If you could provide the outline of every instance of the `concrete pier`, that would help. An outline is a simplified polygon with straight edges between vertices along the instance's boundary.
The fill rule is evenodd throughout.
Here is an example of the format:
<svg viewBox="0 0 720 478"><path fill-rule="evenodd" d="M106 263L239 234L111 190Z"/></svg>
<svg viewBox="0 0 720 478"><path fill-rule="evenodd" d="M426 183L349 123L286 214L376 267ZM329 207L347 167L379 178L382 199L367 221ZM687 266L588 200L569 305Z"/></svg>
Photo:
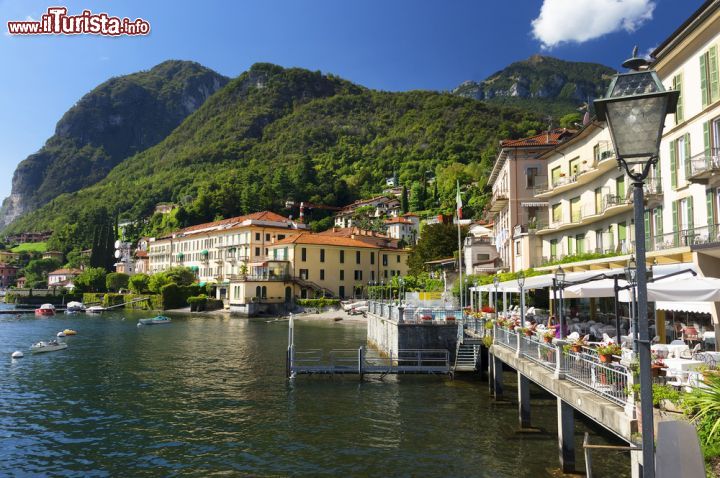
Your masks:
<svg viewBox="0 0 720 478"><path fill-rule="evenodd" d="M575 456L574 433L575 426L574 409L566 402L558 397L557 400L558 424L558 436L559 456L561 467L563 473L571 473L575 471Z"/></svg>
<svg viewBox="0 0 720 478"><path fill-rule="evenodd" d="M367 313L367 343L386 355L397 355L397 350L424 349L439 349L448 350L451 362L454 362L457 345L458 327L457 323L448 323L433 321L429 324L394 320L369 313Z"/></svg>
<svg viewBox="0 0 720 478"><path fill-rule="evenodd" d="M530 381L524 376L518 373L517 377L518 385L518 405L519 427L523 429L531 428L530 394Z"/></svg>

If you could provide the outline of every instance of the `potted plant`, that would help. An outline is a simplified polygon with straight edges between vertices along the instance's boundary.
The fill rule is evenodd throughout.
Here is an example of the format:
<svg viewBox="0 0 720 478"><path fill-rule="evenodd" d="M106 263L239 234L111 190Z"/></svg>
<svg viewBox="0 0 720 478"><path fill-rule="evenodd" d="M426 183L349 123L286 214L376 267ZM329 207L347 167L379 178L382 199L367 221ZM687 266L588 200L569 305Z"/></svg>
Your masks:
<svg viewBox="0 0 720 478"><path fill-rule="evenodd" d="M525 327L519 329L521 333L522 333L526 336L531 337L535 334L534 333L533 329L529 328L523 328Z"/></svg>
<svg viewBox="0 0 720 478"><path fill-rule="evenodd" d="M607 344L599 346L597 350L598 355L601 362L606 363L612 362L614 360L614 356L620 355L622 350L619 345L611 342Z"/></svg>
<svg viewBox="0 0 720 478"><path fill-rule="evenodd" d="M570 348L573 352L578 353L582 352L582 348L588 346L588 336L586 335L587 336L579 337L576 339L570 344Z"/></svg>
<svg viewBox="0 0 720 478"><path fill-rule="evenodd" d="M555 337L555 336L554 332L550 331L547 331L543 333L542 337L544 342L547 343L552 343L552 342Z"/></svg>
<svg viewBox="0 0 720 478"><path fill-rule="evenodd" d="M455 317L455 316L450 315L445 317L445 322L450 323L455 323L456 318Z"/></svg>
<svg viewBox="0 0 720 478"><path fill-rule="evenodd" d="M423 324L431 324L432 322L432 316L430 315L423 315L420 317L422 325Z"/></svg>

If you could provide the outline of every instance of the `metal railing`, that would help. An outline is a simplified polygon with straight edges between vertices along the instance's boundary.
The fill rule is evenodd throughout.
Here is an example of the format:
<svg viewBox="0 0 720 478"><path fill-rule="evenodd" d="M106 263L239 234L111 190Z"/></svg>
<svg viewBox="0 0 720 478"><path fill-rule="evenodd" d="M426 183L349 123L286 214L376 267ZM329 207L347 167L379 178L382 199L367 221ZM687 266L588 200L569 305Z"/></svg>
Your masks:
<svg viewBox="0 0 720 478"><path fill-rule="evenodd" d="M689 162L689 176L692 177L700 174L713 172L714 171L720 170L720 148L713 148L690 157Z"/></svg>
<svg viewBox="0 0 720 478"><path fill-rule="evenodd" d="M598 361L597 357L584 352L578 353L568 351L563 354L563 366L566 378L595 393L622 406L626 404L628 397L628 386L630 382L630 371L623 365L616 362L606 363Z"/></svg>
<svg viewBox="0 0 720 478"><path fill-rule="evenodd" d="M410 305L401 307L399 303L395 302L384 302L373 300L368 300L368 312L380 317L397 322L400 320L400 309L402 309L402 321L409 323L453 323L462 324L463 320L463 314L461 310L457 309L438 309L409 306Z"/></svg>
<svg viewBox="0 0 720 478"><path fill-rule="evenodd" d="M288 376L299 374L373 374L428 373L450 373L450 356L448 350L430 349L401 349L384 357L366 350L363 346L356 349L334 349L329 351L326 357L321 349L313 349L298 351L292 343L288 348Z"/></svg>
<svg viewBox="0 0 720 478"><path fill-rule="evenodd" d="M494 330L495 336L495 343L513 349L517 349L517 340L518 336L515 332L503 327L498 327L496 326Z"/></svg>
<svg viewBox="0 0 720 478"><path fill-rule="evenodd" d="M522 356L552 371L556 370L557 364L557 347L553 343L549 343L539 339L535 336L520 336L520 352Z"/></svg>

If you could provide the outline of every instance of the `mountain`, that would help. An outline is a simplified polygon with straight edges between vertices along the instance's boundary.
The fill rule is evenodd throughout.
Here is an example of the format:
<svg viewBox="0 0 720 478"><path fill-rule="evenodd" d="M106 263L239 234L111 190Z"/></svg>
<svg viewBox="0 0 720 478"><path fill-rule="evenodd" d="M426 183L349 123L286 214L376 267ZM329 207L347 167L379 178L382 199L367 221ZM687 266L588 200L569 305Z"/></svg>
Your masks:
<svg viewBox="0 0 720 478"><path fill-rule="evenodd" d="M39 151L20 162L13 175L11 195L5 199L0 210L0 229L20 216L41 206L61 194L77 191L104 178L111 169L128 157L158 143L204 103L206 99L228 82L227 78L194 62L180 61L165 61L150 70L110 79L81 98L58 122L54 134Z"/></svg>
<svg viewBox="0 0 720 478"><path fill-rule="evenodd" d="M177 216L181 223L200 222L265 209L297 215L297 211L284 210L286 199L341 206L358 197L382 192L386 178L396 173L403 184L425 200L423 204L453 207L456 178L464 182L479 181L492 165L499 138L516 137L542 125L536 116L516 110L498 107L447 93L420 91L395 93L370 90L329 74L259 63L218 91L160 143L118 164L102 181L78 191L61 195L41 208L16 220L6 231L54 229L58 233L89 210L104 208L121 219L135 219L149 216L158 202L172 201L184 204ZM428 174L437 176L435 193L427 192L424 180ZM468 192L467 209L480 205Z"/></svg>
<svg viewBox="0 0 720 478"><path fill-rule="evenodd" d="M466 81L453 90L453 94L485 101L524 108L545 115L549 114L558 119L563 115L577 111L578 106L587 101L604 95L611 77L617 72L613 69L596 63L576 62L566 61L546 56L534 55L528 59L513 63L480 82Z"/></svg>

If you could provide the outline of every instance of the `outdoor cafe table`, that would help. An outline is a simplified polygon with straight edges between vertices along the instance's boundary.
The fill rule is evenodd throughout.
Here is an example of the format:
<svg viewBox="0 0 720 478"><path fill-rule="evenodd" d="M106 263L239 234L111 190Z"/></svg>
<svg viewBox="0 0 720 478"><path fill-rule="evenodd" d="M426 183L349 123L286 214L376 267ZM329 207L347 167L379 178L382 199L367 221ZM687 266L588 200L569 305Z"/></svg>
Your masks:
<svg viewBox="0 0 720 478"><path fill-rule="evenodd" d="M673 358L668 358L663 360L664 363L668 370L668 375L673 375L672 371L673 372L683 372L695 370L698 366L704 365L704 362L700 360L689 359Z"/></svg>
<svg viewBox="0 0 720 478"><path fill-rule="evenodd" d="M689 346L686 344L680 344L676 345L668 344L667 347L668 351L670 355L675 357L679 356L681 352L688 350L689 350Z"/></svg>

